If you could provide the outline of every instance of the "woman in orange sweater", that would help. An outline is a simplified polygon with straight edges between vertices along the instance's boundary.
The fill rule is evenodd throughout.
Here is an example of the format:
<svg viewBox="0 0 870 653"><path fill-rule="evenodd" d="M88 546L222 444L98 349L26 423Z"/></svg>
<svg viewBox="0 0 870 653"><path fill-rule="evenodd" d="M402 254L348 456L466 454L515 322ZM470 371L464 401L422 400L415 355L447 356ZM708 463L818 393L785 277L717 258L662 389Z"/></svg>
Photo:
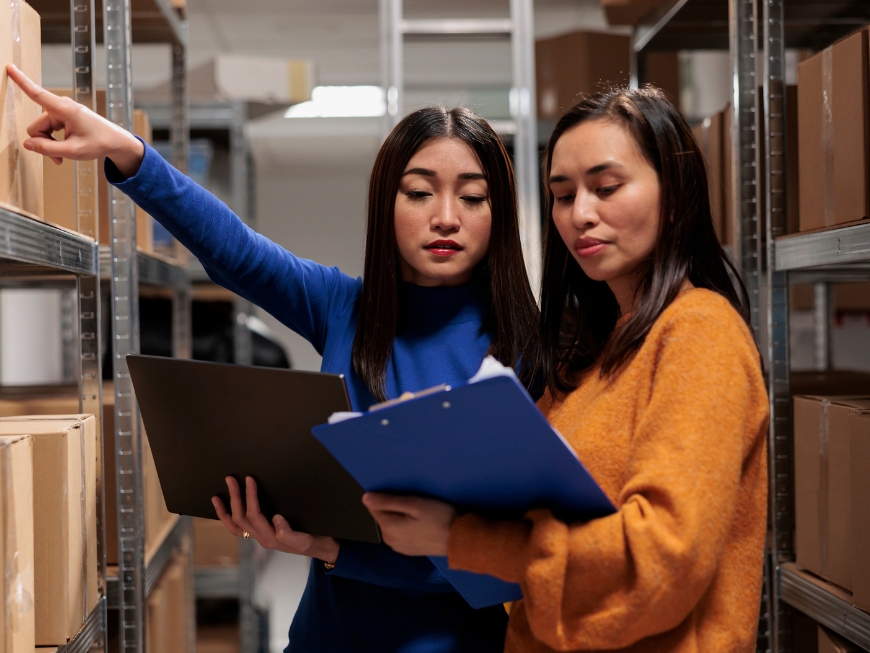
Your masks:
<svg viewBox="0 0 870 653"><path fill-rule="evenodd" d="M617 513L585 523L564 523L546 509L531 510L521 521L493 521L427 498L368 494L364 500L381 525L384 541L407 555L447 555L452 568L489 574L521 585L524 597L511 610L506 650L510 652L593 650L696 653L754 651L761 594L767 499L766 441L768 402L757 348L747 323L748 296L714 234L704 162L685 120L660 91L617 90L588 97L562 117L549 141L546 172L550 193L542 303L542 367L549 389L538 405L615 504Z"/></svg>

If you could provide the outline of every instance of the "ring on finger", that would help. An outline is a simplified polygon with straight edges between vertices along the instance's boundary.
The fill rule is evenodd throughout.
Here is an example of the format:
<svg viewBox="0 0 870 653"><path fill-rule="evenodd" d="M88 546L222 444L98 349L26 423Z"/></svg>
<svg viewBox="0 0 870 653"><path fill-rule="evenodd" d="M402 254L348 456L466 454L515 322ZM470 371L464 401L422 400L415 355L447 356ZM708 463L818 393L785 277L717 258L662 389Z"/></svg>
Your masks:
<svg viewBox="0 0 870 653"><path fill-rule="evenodd" d="M244 530L242 535L244 539L248 539L250 538L250 534L248 531Z"/></svg>

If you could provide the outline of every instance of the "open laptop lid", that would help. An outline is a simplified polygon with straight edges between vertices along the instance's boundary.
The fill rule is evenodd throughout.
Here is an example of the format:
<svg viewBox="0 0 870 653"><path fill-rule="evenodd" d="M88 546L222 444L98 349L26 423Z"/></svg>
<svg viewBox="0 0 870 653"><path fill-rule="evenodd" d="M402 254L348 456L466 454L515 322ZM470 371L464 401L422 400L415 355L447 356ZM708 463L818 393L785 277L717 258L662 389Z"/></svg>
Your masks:
<svg viewBox="0 0 870 653"><path fill-rule="evenodd" d="M351 410L343 375L224 364L139 355L127 355L128 366L168 509L174 513L216 519L211 497L217 494L229 507L225 476L234 476L243 488L245 475L256 478L262 513L270 520L275 513L284 516L295 531L368 542L380 542L376 523L361 502L363 491L356 481L311 434L312 427L325 423L333 412Z"/></svg>

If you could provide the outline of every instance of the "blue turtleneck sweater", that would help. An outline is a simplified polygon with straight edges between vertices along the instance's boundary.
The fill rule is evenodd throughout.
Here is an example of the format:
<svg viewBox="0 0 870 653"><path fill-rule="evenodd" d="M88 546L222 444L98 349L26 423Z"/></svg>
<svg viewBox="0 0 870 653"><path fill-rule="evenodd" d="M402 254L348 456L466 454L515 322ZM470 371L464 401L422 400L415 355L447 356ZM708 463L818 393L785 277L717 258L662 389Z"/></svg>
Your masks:
<svg viewBox="0 0 870 653"><path fill-rule="evenodd" d="M344 374L354 410L364 410L376 401L352 368L351 358L362 280L296 256L249 228L222 202L169 165L148 145L138 174L126 179L107 158L106 177L164 226L199 259L212 280L255 303L311 342L322 356L322 371ZM287 653L338 653L358 651L415 653L502 652L508 615L501 606L474 611L426 558L401 556L385 546L342 541L334 569L327 571L319 560L312 560L307 585L290 629ZM390 398L444 383L457 385L475 374L491 342L491 335L482 331L485 309L474 285L455 288L428 288L402 284L403 315L387 368L386 389Z"/></svg>

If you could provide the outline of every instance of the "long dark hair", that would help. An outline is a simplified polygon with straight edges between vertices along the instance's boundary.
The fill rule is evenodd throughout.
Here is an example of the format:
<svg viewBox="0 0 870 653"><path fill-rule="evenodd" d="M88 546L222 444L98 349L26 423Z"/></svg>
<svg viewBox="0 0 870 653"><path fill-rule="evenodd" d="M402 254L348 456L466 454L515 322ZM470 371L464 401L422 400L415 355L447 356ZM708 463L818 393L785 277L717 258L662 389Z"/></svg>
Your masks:
<svg viewBox="0 0 870 653"><path fill-rule="evenodd" d="M527 383L530 379L538 326L538 310L530 288L521 250L515 176L509 156L502 142L486 121L467 109L430 107L414 112L404 118L385 140L376 158L369 183L367 232L363 284L352 354L353 369L378 401L386 400L386 369L399 323L399 256L395 233L394 214L401 178L409 161L423 144L434 138L456 138L467 144L479 159L487 181L491 206L492 222L488 253L474 271L488 306L482 329L493 336L489 352L504 364L512 367L522 362L521 376Z"/></svg>
<svg viewBox="0 0 870 653"><path fill-rule="evenodd" d="M696 287L710 289L724 296L748 323L749 297L739 275L718 241L713 226L704 158L685 119L660 90L653 88L636 89L616 89L591 95L570 109L558 122L548 144L546 155L545 186L550 175L554 147L564 133L582 123L598 119L610 120L626 126L643 154L656 171L660 184L660 226L656 247L642 264L635 311L617 330L620 308L606 282L590 280L575 260L555 228L552 215L553 193L547 193L548 203L542 288L540 365L551 393L567 393L579 385L578 374L599 364L602 376L611 376L620 370L638 351L656 320L675 298L686 278Z"/></svg>

